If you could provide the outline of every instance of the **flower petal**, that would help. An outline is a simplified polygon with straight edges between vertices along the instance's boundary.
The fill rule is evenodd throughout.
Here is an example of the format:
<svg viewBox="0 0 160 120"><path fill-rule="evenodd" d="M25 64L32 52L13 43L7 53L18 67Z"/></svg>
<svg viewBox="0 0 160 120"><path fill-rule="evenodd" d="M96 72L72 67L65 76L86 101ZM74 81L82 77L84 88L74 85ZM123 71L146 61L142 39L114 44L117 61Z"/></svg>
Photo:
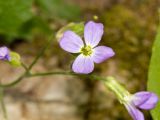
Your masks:
<svg viewBox="0 0 160 120"><path fill-rule="evenodd" d="M63 35L63 36L60 41L60 45L63 50L64 48L64 50L69 52L72 53L76 53L80 52L80 50L84 45L84 44L81 38L73 32L71 31L66 31Z"/></svg>
<svg viewBox="0 0 160 120"><path fill-rule="evenodd" d="M94 48L92 56L94 62L96 63L100 63L109 58L115 55L114 50L113 52L112 48L104 46L99 46L95 48Z"/></svg>
<svg viewBox="0 0 160 120"><path fill-rule="evenodd" d="M4 47L0 47L0 59L3 60L8 60L9 62L10 58L9 51L7 47L3 46Z"/></svg>
<svg viewBox="0 0 160 120"><path fill-rule="evenodd" d="M75 73L87 74L92 72L94 68L94 63L91 57L87 56L85 56L82 54L80 54L75 60L73 63L72 68Z"/></svg>
<svg viewBox="0 0 160 120"><path fill-rule="evenodd" d="M142 109L147 109L145 110L153 109L156 105L158 101L158 96L151 92L139 92L135 94L134 93L133 102L136 106L137 106Z"/></svg>
<svg viewBox="0 0 160 120"><path fill-rule="evenodd" d="M139 92L135 94L134 94L132 98L132 102L133 102L135 106L139 106L147 101L151 95L149 92Z"/></svg>
<svg viewBox="0 0 160 120"><path fill-rule="evenodd" d="M90 46L95 47L100 41L102 37L103 33L103 24L99 23L96 23L92 21L89 22L85 25L84 34L85 41L86 45L92 45Z"/></svg>
<svg viewBox="0 0 160 120"><path fill-rule="evenodd" d="M125 106L131 116L134 120L144 120L144 116L142 112L137 109L134 105L126 104Z"/></svg>

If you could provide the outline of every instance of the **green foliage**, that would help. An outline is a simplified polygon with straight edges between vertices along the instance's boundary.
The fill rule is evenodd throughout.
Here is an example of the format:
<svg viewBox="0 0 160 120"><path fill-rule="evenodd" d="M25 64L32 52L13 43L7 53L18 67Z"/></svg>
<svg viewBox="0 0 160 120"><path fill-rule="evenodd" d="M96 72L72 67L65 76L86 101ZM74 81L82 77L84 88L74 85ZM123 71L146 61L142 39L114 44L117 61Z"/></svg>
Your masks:
<svg viewBox="0 0 160 120"><path fill-rule="evenodd" d="M36 16L34 17L26 22L27 23L24 23L19 32L19 37L24 38L26 38L28 40L32 40L35 35L39 35L40 34L46 36L44 35L49 35L53 32L46 22L46 21L43 20L39 17Z"/></svg>
<svg viewBox="0 0 160 120"><path fill-rule="evenodd" d="M73 20L73 19L78 17L80 13L80 10L78 6L73 5L69 4L66 2L64 1L66 0L36 0L36 2L40 8L40 10L42 10L43 11L45 15L47 15L48 18L56 18L58 17L64 19L69 19Z"/></svg>
<svg viewBox="0 0 160 120"><path fill-rule="evenodd" d="M21 66L21 58L19 54L15 52L10 52L10 54L11 60L9 62L11 65L16 67Z"/></svg>
<svg viewBox="0 0 160 120"><path fill-rule="evenodd" d="M17 38L28 40L32 40L35 35L42 35L46 36L52 33L50 25L51 20L57 20L57 22L61 19L69 20L77 18L80 14L80 10L77 6L69 4L66 3L65 0L4 0L6 1L0 0L0 36L3 36L4 40L8 42L11 42Z"/></svg>
<svg viewBox="0 0 160 120"><path fill-rule="evenodd" d="M160 25L158 31L158 32L154 43L152 51L152 55L150 63L148 78L148 90L151 91L155 92L156 94L160 96ZM159 102L156 108L151 111L152 117L153 115L154 120L160 120L160 102Z"/></svg>
<svg viewBox="0 0 160 120"><path fill-rule="evenodd" d="M17 36L17 32L24 23L31 18L33 14L32 15L31 8L32 4L32 0L4 0L6 1L0 0L0 33L5 35L12 36Z"/></svg>

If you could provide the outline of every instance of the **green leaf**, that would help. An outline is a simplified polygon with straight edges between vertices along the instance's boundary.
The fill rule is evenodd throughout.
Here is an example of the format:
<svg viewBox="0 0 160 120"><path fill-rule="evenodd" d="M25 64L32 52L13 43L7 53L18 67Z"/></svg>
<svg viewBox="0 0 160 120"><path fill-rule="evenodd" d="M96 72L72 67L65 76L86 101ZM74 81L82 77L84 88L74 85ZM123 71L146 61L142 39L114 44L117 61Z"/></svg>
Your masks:
<svg viewBox="0 0 160 120"><path fill-rule="evenodd" d="M11 60L9 62L11 65L16 67L21 66L21 58L19 54L15 52L10 52L10 54Z"/></svg>
<svg viewBox="0 0 160 120"><path fill-rule="evenodd" d="M153 92L157 94L159 97L160 95L160 26L159 26L157 35L153 46L151 59L149 68L148 81L148 90ZM160 102L159 102L155 109L152 110L151 113L154 120L160 120Z"/></svg>
<svg viewBox="0 0 160 120"><path fill-rule="evenodd" d="M56 37L58 41L61 37L62 37L64 32L68 30L70 30L76 33L77 35L82 36L84 32L84 22L76 23L72 23L74 22L70 23L63 27L57 32Z"/></svg>
<svg viewBox="0 0 160 120"><path fill-rule="evenodd" d="M36 16L34 17L33 18L29 20L25 23L23 25L19 31L19 37L24 38L28 40L32 40L35 35L40 35L47 36L49 35L54 31L52 30L51 29L46 21L42 20L40 17Z"/></svg>
<svg viewBox="0 0 160 120"><path fill-rule="evenodd" d="M0 0L0 34L3 34L11 36L17 36L17 32L20 27L21 27L23 23L30 19L32 16L31 8L32 6L32 1L34 0Z"/></svg>
<svg viewBox="0 0 160 120"><path fill-rule="evenodd" d="M46 16L50 18L55 18L57 17L65 19L73 20L75 18L79 17L80 13L80 9L79 6L78 6L71 4L68 3L64 0L36 0L36 3L44 13L44 15L48 15Z"/></svg>

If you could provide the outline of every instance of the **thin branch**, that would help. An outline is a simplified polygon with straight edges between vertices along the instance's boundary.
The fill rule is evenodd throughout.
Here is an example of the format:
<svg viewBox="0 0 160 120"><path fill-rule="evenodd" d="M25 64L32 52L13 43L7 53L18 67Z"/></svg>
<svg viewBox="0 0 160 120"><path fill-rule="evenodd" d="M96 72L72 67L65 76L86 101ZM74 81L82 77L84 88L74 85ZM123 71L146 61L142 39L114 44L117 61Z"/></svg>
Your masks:
<svg viewBox="0 0 160 120"><path fill-rule="evenodd" d="M52 41L53 37L53 35L51 35L51 37L46 44L44 48L42 48L38 55L37 55L33 61L28 68L30 71L35 64L36 64L39 59L44 53L47 48L48 48Z"/></svg>
<svg viewBox="0 0 160 120"><path fill-rule="evenodd" d="M23 63L21 63L22 66L25 70L26 72L28 69L28 67Z"/></svg>
<svg viewBox="0 0 160 120"><path fill-rule="evenodd" d="M47 48L48 48L52 41L53 37L53 34L50 39L48 41L45 47L43 48L42 49L39 53L35 58L31 64L30 64L28 68L27 67L26 65L22 63L22 66L25 70L25 72L17 78L17 79L10 83L6 84L0 84L0 87L9 87L13 86L18 83L22 80L24 80L22 79L26 77L29 76L30 72L30 71L37 62L39 59L44 53Z"/></svg>
<svg viewBox="0 0 160 120"><path fill-rule="evenodd" d="M0 102L3 114L4 120L8 120L7 111L5 106L4 99L3 88L0 88Z"/></svg>
<svg viewBox="0 0 160 120"><path fill-rule="evenodd" d="M27 75L27 71L18 78L12 82L7 84L0 84L0 87L4 88L13 86L18 83Z"/></svg>
<svg viewBox="0 0 160 120"><path fill-rule="evenodd" d="M56 75L67 75L80 76L80 74L72 73L74 72L68 72L58 71L60 72L56 71L52 71L54 72L47 72L37 73L33 73L28 76L29 77L34 77L43 76Z"/></svg>

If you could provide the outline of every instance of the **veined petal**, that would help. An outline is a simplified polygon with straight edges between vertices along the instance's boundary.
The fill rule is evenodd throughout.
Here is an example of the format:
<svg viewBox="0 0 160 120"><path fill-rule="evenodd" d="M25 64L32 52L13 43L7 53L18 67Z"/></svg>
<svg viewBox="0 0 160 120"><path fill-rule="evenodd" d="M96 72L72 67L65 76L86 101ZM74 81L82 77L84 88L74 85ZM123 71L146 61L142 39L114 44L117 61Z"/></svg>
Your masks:
<svg viewBox="0 0 160 120"><path fill-rule="evenodd" d="M137 107L138 107L142 109L147 109L145 110L153 109L156 105L158 101L158 96L151 92L139 92L135 94L134 93L133 102Z"/></svg>
<svg viewBox="0 0 160 120"><path fill-rule="evenodd" d="M72 68L75 73L87 74L92 72L94 68L94 63L91 57L87 56L85 56L82 54L80 54L75 60L73 63Z"/></svg>
<svg viewBox="0 0 160 120"><path fill-rule="evenodd" d="M99 23L96 23L92 21L89 21L85 26L84 33L84 37L86 45L92 45L90 46L95 47L100 41L102 37L104 31L103 30L103 24Z"/></svg>
<svg viewBox="0 0 160 120"><path fill-rule="evenodd" d="M104 46L99 46L93 49L93 51L92 58L95 63L100 63L109 58L115 55L114 50L113 52L112 48Z"/></svg>
<svg viewBox="0 0 160 120"><path fill-rule="evenodd" d="M144 116L142 112L137 109L134 105L130 104L125 104L125 106L127 110L133 119L134 120L144 120Z"/></svg>
<svg viewBox="0 0 160 120"><path fill-rule="evenodd" d="M0 47L0 59L4 60L8 60L9 62L10 58L9 51L7 47L3 46L4 47Z"/></svg>
<svg viewBox="0 0 160 120"><path fill-rule="evenodd" d="M64 48L64 50L69 52L72 53L79 53L81 48L85 45L84 44L82 40L78 35L71 31L66 31L63 35L63 36L60 41L60 45L63 50Z"/></svg>

